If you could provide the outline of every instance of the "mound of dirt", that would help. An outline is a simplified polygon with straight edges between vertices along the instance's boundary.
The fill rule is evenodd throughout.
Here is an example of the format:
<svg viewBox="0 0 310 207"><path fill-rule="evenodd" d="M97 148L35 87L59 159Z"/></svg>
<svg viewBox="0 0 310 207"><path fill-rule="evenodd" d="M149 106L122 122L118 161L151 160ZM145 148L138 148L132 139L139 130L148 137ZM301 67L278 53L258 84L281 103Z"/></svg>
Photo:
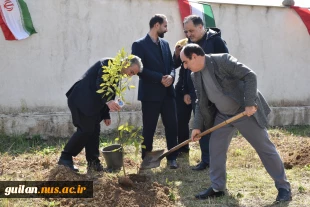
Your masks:
<svg viewBox="0 0 310 207"><path fill-rule="evenodd" d="M125 167L131 167L129 168L140 166L132 160L127 158L124 158L124 161Z"/></svg>
<svg viewBox="0 0 310 207"><path fill-rule="evenodd" d="M119 184L119 179L116 177L108 177L103 174L101 178L97 179L93 182L94 196L93 198L76 198L72 199L68 198L61 198L53 199L51 200L59 201L61 206L102 206L106 207L115 206L146 207L153 206L160 207L173 206L173 203L169 199L170 188L162 185L155 182L151 182L149 178L143 175L136 175L134 174L128 175L133 184L132 187L127 187ZM63 166L58 166L51 170L48 176L48 180L65 181L85 181L92 180L91 176L75 173L69 169Z"/></svg>
<svg viewBox="0 0 310 207"><path fill-rule="evenodd" d="M303 167L307 165L310 165L310 140L305 138L286 139L281 137L281 139L273 139L273 141L279 151L280 151L283 158L284 166L287 169L291 169L295 166Z"/></svg>
<svg viewBox="0 0 310 207"><path fill-rule="evenodd" d="M303 166L310 165L310 145L304 145L300 147L302 148L293 151L287 152L287 155L285 159L284 160L284 165L286 169L291 169L295 166Z"/></svg>
<svg viewBox="0 0 310 207"><path fill-rule="evenodd" d="M57 165L56 167L50 170L48 177L48 181L87 181L91 179L91 177L90 176L86 174L82 174L76 173L68 168L62 165Z"/></svg>

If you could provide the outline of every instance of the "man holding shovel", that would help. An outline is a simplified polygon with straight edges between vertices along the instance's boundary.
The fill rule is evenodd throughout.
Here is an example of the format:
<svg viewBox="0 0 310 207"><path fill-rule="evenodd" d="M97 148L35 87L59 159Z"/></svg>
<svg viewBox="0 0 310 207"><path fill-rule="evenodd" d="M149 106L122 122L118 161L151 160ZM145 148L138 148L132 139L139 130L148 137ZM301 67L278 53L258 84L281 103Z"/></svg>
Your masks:
<svg viewBox="0 0 310 207"><path fill-rule="evenodd" d="M191 137L193 141L197 141L201 137L196 137L204 127L209 128L222 122L243 111L247 115L232 123L224 126L213 132L210 139L210 173L211 187L194 196L198 199L206 199L212 197L217 197L224 196L224 191L226 187L226 154L232 137L237 130L244 136L257 152L266 170L273 179L278 190L278 195L275 201L289 201L292 199L291 195L290 184L287 180L282 161L274 145L269 139L268 133L266 128L267 122L267 116L271 111L263 96L257 89L257 82L256 75L253 71L229 54L222 54L206 55L201 47L196 44L188 44L182 50L180 55L184 68L191 70L193 73L191 74L197 95L196 113Z"/></svg>

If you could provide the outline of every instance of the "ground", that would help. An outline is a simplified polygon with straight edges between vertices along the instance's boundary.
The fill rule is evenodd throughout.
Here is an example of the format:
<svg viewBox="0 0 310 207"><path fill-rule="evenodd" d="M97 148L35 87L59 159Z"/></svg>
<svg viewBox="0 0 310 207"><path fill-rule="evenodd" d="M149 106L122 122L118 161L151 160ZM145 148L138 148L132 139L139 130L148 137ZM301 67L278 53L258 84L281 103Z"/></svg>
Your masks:
<svg viewBox="0 0 310 207"><path fill-rule="evenodd" d="M178 159L179 169L171 170L166 167L166 159L162 160L160 167L155 169L139 171L139 159L133 156L134 149L130 147L126 149L125 164L128 176L133 181L132 186L127 187L120 184L119 180L123 175L123 171L111 173L86 173L86 163L83 152L73 160L82 172L76 174L64 167L55 165L64 142L57 142L47 145L35 139L22 142L16 138L8 137L1 137L0 166L0 180L54 180L58 181L63 180L77 181L84 180L92 180L94 184L94 197L81 199L73 198L54 198L44 199L40 198L18 199L1 198L0 206L131 206L231 206L309 206L310 200L310 152L310 135L308 127L300 128L280 129L270 129L269 133L272 141L282 157L288 178L291 183L293 196L293 202L281 204L274 203L277 192L273 182L264 169L256 153L241 135L236 135L230 145L227 158L227 191L225 197L200 201L195 199L193 195L206 188L211 184L208 175L208 170L200 172L194 172L190 169L199 161L200 155L198 143L191 143L190 153L181 155ZM165 149L165 142L162 135L158 135L155 141L154 149ZM24 151L17 145L24 144L32 142ZM100 157L104 165L104 157Z"/></svg>

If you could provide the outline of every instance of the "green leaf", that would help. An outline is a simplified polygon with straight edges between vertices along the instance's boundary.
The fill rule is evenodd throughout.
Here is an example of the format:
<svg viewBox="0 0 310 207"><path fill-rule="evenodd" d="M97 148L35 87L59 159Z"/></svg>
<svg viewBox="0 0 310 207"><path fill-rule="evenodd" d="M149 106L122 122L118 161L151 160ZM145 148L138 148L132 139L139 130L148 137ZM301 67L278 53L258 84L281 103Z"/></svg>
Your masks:
<svg viewBox="0 0 310 207"><path fill-rule="evenodd" d="M99 93L103 93L105 91L101 89L100 89L95 92Z"/></svg>

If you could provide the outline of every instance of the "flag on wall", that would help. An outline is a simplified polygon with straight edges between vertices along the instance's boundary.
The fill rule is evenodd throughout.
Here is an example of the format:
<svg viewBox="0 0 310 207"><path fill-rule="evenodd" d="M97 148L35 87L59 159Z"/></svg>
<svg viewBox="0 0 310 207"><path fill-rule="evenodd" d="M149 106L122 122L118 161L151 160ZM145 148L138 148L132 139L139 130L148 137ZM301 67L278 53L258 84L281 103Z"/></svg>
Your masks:
<svg viewBox="0 0 310 207"><path fill-rule="evenodd" d="M204 22L204 26L207 27L215 27L215 22L213 13L212 9L210 5L205 3L199 3L186 0L178 0L180 13L181 14L182 22L186 16L194 14L199 16L200 17L201 17Z"/></svg>
<svg viewBox="0 0 310 207"><path fill-rule="evenodd" d="M295 10L300 17L304 23L307 29L309 34L310 34L310 9L308 8L302 8L294 6L291 6L291 8Z"/></svg>
<svg viewBox="0 0 310 207"><path fill-rule="evenodd" d="M26 3L22 0L0 0L0 25L4 34L6 40L19 40L24 39L28 37L36 32L33 26L32 20Z"/></svg>

